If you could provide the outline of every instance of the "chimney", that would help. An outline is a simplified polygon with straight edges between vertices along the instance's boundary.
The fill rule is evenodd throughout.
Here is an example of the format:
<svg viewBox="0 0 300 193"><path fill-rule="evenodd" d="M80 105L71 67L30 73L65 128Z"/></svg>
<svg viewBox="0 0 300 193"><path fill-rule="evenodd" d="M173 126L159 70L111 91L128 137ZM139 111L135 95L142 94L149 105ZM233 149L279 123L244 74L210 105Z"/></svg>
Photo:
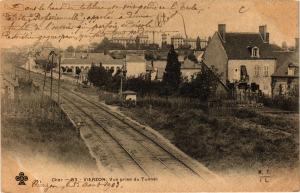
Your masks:
<svg viewBox="0 0 300 193"><path fill-rule="evenodd" d="M298 51L299 49L299 38L295 38L295 50Z"/></svg>
<svg viewBox="0 0 300 193"><path fill-rule="evenodd" d="M259 26L259 32L265 44L266 42L267 44L267 25L262 25L264 26Z"/></svg>
<svg viewBox="0 0 300 193"><path fill-rule="evenodd" d="M269 43L269 33L267 31L266 36L266 41L264 42Z"/></svg>
<svg viewBox="0 0 300 193"><path fill-rule="evenodd" d="M220 35L223 41L225 42L226 27L226 24L219 24L218 27L218 32Z"/></svg>

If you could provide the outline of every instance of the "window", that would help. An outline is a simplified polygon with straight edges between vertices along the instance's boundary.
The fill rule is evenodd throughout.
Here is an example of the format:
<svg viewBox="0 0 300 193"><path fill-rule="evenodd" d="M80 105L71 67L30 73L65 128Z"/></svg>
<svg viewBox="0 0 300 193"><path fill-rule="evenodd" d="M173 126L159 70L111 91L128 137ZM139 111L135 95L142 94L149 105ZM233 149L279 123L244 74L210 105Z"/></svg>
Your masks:
<svg viewBox="0 0 300 193"><path fill-rule="evenodd" d="M255 72L255 77L259 77L259 75L260 67L257 65L256 65L254 70Z"/></svg>
<svg viewBox="0 0 300 193"><path fill-rule="evenodd" d="M111 73L114 73L114 67L111 67L110 69Z"/></svg>
<svg viewBox="0 0 300 193"><path fill-rule="evenodd" d="M252 50L252 57L259 57L259 49L257 47L253 47Z"/></svg>
<svg viewBox="0 0 300 193"><path fill-rule="evenodd" d="M247 70L245 65L241 65L240 68L240 81L244 82L247 81L248 81L248 77L249 77L247 73Z"/></svg>
<svg viewBox="0 0 300 193"><path fill-rule="evenodd" d="M267 77L268 77L268 66L264 66L264 76Z"/></svg>

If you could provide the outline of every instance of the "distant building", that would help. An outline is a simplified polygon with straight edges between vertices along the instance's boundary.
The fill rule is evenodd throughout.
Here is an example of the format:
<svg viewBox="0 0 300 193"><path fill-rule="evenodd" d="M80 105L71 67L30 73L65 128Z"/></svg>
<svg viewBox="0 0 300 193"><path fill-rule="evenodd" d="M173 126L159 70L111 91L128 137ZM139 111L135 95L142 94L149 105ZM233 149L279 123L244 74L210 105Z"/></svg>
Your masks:
<svg viewBox="0 0 300 193"><path fill-rule="evenodd" d="M137 39L138 44L143 44L148 45L149 43L149 39L148 35L139 35L138 34Z"/></svg>
<svg viewBox="0 0 300 193"><path fill-rule="evenodd" d="M208 40L204 38L205 39L201 39L200 37L200 49L203 50L207 47L208 43Z"/></svg>
<svg viewBox="0 0 300 193"><path fill-rule="evenodd" d="M127 74L126 72L126 77L136 77L142 74L146 74L146 59L145 61L144 55L138 55L134 54L132 55L126 55L126 68Z"/></svg>
<svg viewBox="0 0 300 193"><path fill-rule="evenodd" d="M112 37L111 42L114 43L118 43L124 46L125 47L127 47L128 44L135 44L136 42L136 38L130 37L129 38L125 37Z"/></svg>
<svg viewBox="0 0 300 193"><path fill-rule="evenodd" d="M173 48L177 49L183 45L184 45L184 38L179 34L177 34L171 37L171 44L175 47Z"/></svg>
<svg viewBox="0 0 300 193"><path fill-rule="evenodd" d="M201 71L201 65L200 63L196 63L192 61L187 58L186 57L182 63L181 61L181 73L182 77L188 79L186 80L190 81L194 75L195 77L197 73Z"/></svg>
<svg viewBox="0 0 300 193"><path fill-rule="evenodd" d="M191 49L196 49L196 39L191 38L188 38L184 39L184 45L190 46Z"/></svg>
<svg viewBox="0 0 300 193"><path fill-rule="evenodd" d="M161 48L162 47L163 47L168 44L168 42L167 37L168 39L167 34L163 33L162 36Z"/></svg>
<svg viewBox="0 0 300 193"><path fill-rule="evenodd" d="M223 84L232 83L238 86L240 83L247 84L256 83L264 94L271 95L272 90L271 85L271 76L275 71L276 59L273 55L271 46L269 43L269 33L267 33L267 25L259 26L259 33L230 33L226 32L226 24L219 24L218 28L208 45L204 54L204 62L209 66L215 66L222 75L221 80Z"/></svg>
<svg viewBox="0 0 300 193"><path fill-rule="evenodd" d="M274 54L277 59L277 64L275 73L272 76L272 90L273 96L280 95L296 95L298 94L299 86L299 54L297 45L298 41L296 38L296 50L292 52L290 51L280 51L274 52Z"/></svg>
<svg viewBox="0 0 300 193"><path fill-rule="evenodd" d="M123 59L113 59L110 55L106 55L103 53L75 53L71 54L67 52L65 52L62 57L61 60L61 64L62 72L67 74L76 75L76 68L79 68L81 71L79 79L82 81L87 79L87 74L90 69L92 65L100 66L100 65L104 67L107 70L109 70L114 74L123 67L124 61Z"/></svg>
<svg viewBox="0 0 300 193"><path fill-rule="evenodd" d="M177 34L171 37L171 44L175 46L173 47L176 49L184 47L188 48L189 46L191 50L192 49L196 49L197 47L197 39L191 38L184 38L179 34ZM203 39L198 39L200 40L199 44L200 43L201 48L205 48L207 45L207 40ZM162 45L167 44L167 37L164 33L162 36Z"/></svg>
<svg viewBox="0 0 300 193"><path fill-rule="evenodd" d="M163 75L164 74L167 61L165 60L154 60L153 62L151 61L146 61L147 65L147 71L149 72L151 69L151 80L162 81Z"/></svg>

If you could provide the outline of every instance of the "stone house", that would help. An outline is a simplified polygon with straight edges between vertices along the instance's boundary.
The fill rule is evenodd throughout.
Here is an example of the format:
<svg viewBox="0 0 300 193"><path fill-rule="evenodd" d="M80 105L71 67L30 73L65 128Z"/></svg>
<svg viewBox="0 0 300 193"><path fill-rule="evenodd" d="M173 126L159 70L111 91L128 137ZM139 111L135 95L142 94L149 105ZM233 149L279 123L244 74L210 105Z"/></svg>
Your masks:
<svg viewBox="0 0 300 193"><path fill-rule="evenodd" d="M66 53L67 54L63 56L61 60L61 67L66 69L66 72L70 73L74 75L75 75L76 71L76 67L81 69L81 74L82 76L86 76L92 64L96 65L97 66L102 65L106 70L110 70L115 74L118 70L122 68L124 61L123 59L114 59L109 55L107 55L103 53L74 53L76 54L70 56ZM82 77L83 80L86 77Z"/></svg>
<svg viewBox="0 0 300 193"><path fill-rule="evenodd" d="M267 25L259 26L259 31L256 33L248 33L226 32L226 24L219 24L217 33L216 31L207 47L202 60L209 66L215 66L222 75L221 80L225 86L232 82L236 87L240 84L245 84L250 85L250 83L259 85L259 89L266 95L271 95L272 91L271 84L271 75L275 72L276 60L272 53L272 47L269 41L269 33L267 33Z"/></svg>
<svg viewBox="0 0 300 193"><path fill-rule="evenodd" d="M188 80L189 82L192 78L192 76L196 76L197 73L201 71L201 64L195 62L190 60L187 58L186 57L182 63L181 61L181 74L183 78Z"/></svg>
<svg viewBox="0 0 300 193"><path fill-rule="evenodd" d="M126 55L126 76L129 77L136 77L142 74L146 74L147 69L146 68L146 61L144 57L144 55L132 54L130 55Z"/></svg>
<svg viewBox="0 0 300 193"><path fill-rule="evenodd" d="M292 52L288 51L282 52L276 52L274 53L277 59L277 67L275 72L272 76L272 92L273 96L280 95L286 96L289 95L294 95L294 96L298 94L299 84L299 56L298 49L295 50L297 51Z"/></svg>

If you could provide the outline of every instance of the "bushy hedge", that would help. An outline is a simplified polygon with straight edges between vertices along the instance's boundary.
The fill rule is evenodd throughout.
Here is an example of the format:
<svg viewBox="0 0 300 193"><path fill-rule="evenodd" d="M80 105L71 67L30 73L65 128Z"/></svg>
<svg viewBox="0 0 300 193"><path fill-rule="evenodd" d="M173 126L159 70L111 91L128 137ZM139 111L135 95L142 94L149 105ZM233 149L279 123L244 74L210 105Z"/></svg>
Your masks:
<svg viewBox="0 0 300 193"><path fill-rule="evenodd" d="M146 96L138 99L137 104L140 106L147 106L151 105L155 107L172 108L178 108L182 109L187 108L196 108L200 109L207 110L207 104L204 102L199 101L201 100L184 97L170 97L150 96Z"/></svg>
<svg viewBox="0 0 300 193"><path fill-rule="evenodd" d="M287 96L276 96L272 98L264 97L263 96L262 101L265 106L279 108L283 110L294 111L299 111L299 100L297 97Z"/></svg>

